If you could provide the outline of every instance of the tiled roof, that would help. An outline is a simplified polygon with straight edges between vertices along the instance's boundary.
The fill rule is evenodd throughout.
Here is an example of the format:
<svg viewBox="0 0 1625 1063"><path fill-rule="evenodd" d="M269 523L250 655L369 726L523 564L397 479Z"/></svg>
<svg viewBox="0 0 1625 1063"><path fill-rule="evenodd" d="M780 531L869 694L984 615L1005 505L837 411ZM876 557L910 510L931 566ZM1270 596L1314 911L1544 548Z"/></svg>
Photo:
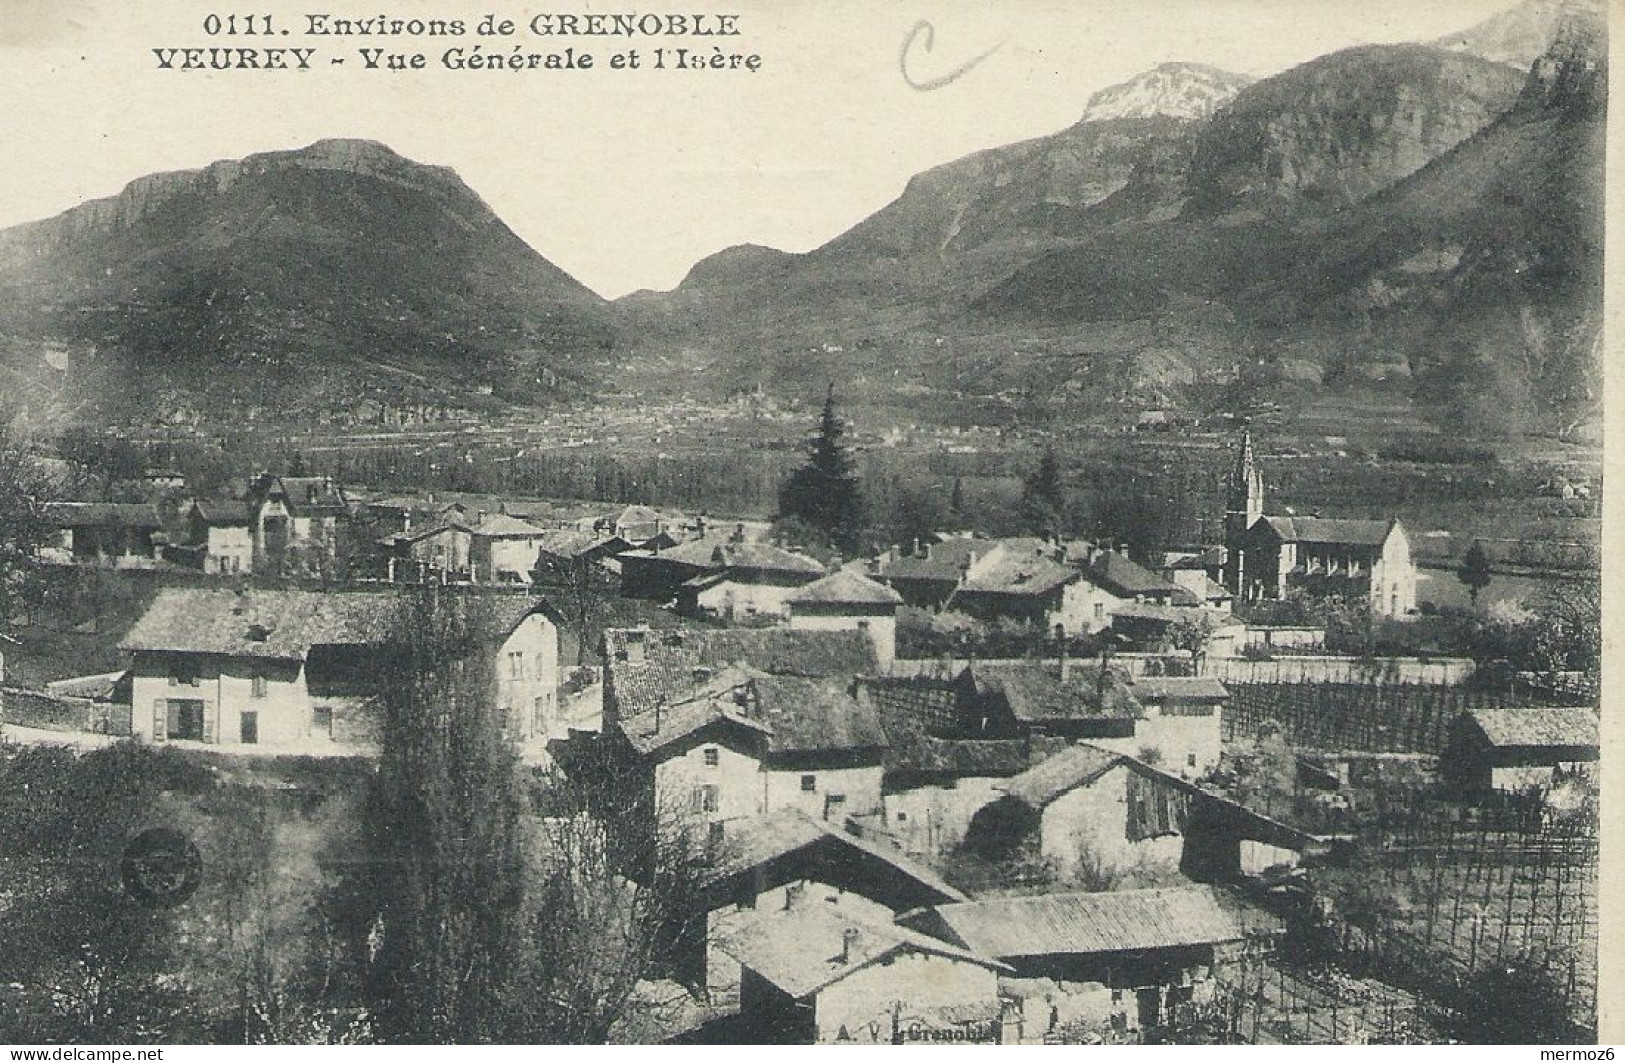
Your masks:
<svg viewBox="0 0 1625 1063"><path fill-rule="evenodd" d="M1006 970L1002 964L905 927L864 920L838 908L801 904L782 911L737 911L724 918L717 947L794 999L801 1000L873 964L898 954L917 953L947 957L995 970Z"/></svg>
<svg viewBox="0 0 1625 1063"><path fill-rule="evenodd" d="M907 554L885 564L881 573L886 579L927 580L957 582L964 563L981 557L998 547L999 541L962 538L950 538L929 547L929 556Z"/></svg>
<svg viewBox="0 0 1625 1063"><path fill-rule="evenodd" d="M751 710L748 683L757 673L736 666L697 684L694 690L679 700L655 702L648 711L622 717L619 726L633 748L645 756L666 748L713 724L730 724L766 736L772 729Z"/></svg>
<svg viewBox="0 0 1625 1063"><path fill-rule="evenodd" d="M729 542L721 546L720 562L728 568L775 572L808 576L822 576L826 571L823 565L811 557L769 543L755 542Z"/></svg>
<svg viewBox="0 0 1625 1063"><path fill-rule="evenodd" d="M406 598L391 592L339 592L168 588L161 590L119 646L123 651L165 651L298 660L318 645L377 645L384 641ZM470 615L493 635L504 634L530 613L549 608L539 600L520 595L493 595L452 600L469 602Z"/></svg>
<svg viewBox="0 0 1625 1063"><path fill-rule="evenodd" d="M543 529L505 513L486 514L484 519L469 529L473 535L488 538L536 538L545 534Z"/></svg>
<svg viewBox="0 0 1625 1063"><path fill-rule="evenodd" d="M887 739L878 716L867 699L855 696L849 680L818 679L788 676L765 676L751 681L758 718L770 727L769 750L775 753L796 753L885 748Z"/></svg>
<svg viewBox="0 0 1625 1063"><path fill-rule="evenodd" d="M1103 683L1099 666L1071 664L1066 683L1060 680L1055 663L1022 663L1016 664L975 664L970 668L978 693L1004 702L1016 719L1029 723L1047 720L1096 719L1135 719L1144 717L1143 708L1115 672L1108 671Z"/></svg>
<svg viewBox="0 0 1625 1063"><path fill-rule="evenodd" d="M1045 557L1023 556L1001 553L985 568L969 578L959 590L994 594L1017 595L1044 595L1080 577L1078 570Z"/></svg>
<svg viewBox="0 0 1625 1063"><path fill-rule="evenodd" d="M1159 701L1178 700L1195 701L1226 700L1230 693L1219 680L1209 677L1176 677L1140 676L1135 678L1130 688L1131 693L1142 701Z"/></svg>
<svg viewBox="0 0 1625 1063"><path fill-rule="evenodd" d="M342 488L326 477L265 476L255 481L250 488L250 497L282 492L291 510L297 513L312 515L343 513L347 508L347 500Z"/></svg>
<svg viewBox="0 0 1625 1063"><path fill-rule="evenodd" d="M253 515L250 504L243 501L205 499L195 502L195 508L200 518L207 524L217 526L245 526L252 523Z"/></svg>
<svg viewBox="0 0 1625 1063"><path fill-rule="evenodd" d="M1266 516L1264 520L1285 541L1317 544L1379 546L1387 539L1390 530L1397 521L1339 519L1307 517Z"/></svg>
<svg viewBox="0 0 1625 1063"><path fill-rule="evenodd" d="M1500 747L1597 747L1599 743L1599 721L1596 711L1588 707L1561 707L1532 706L1523 708L1499 708L1474 710L1469 713L1471 720L1481 729L1492 745Z"/></svg>
<svg viewBox="0 0 1625 1063"><path fill-rule="evenodd" d="M906 772L963 777L1008 777L1028 768L1029 748L1026 739L971 739L943 737L935 731L952 730L958 719L958 695L951 682L916 677L904 678L866 678L860 681L859 693L873 705L888 740L884 763L888 772Z"/></svg>
<svg viewBox="0 0 1625 1063"><path fill-rule="evenodd" d="M648 549L639 549L627 551L620 556L626 559L637 559L687 565L705 568L718 567L723 563L716 557L717 550L723 543L716 538L701 538L658 550Z"/></svg>
<svg viewBox="0 0 1625 1063"><path fill-rule="evenodd" d="M1088 744L1070 746L1013 777L999 787L1008 795L1034 809L1043 809L1061 796L1096 780L1121 763L1127 762L1127 758Z"/></svg>
<svg viewBox="0 0 1625 1063"><path fill-rule="evenodd" d="M901 604L903 598L889 587L851 571L843 569L799 588L787 595L785 600L792 605L838 604L891 606Z"/></svg>
<svg viewBox="0 0 1625 1063"><path fill-rule="evenodd" d="M864 839L814 819L800 811L788 809L726 822L719 856L704 874L707 881L713 882L751 872L774 860L817 845L836 846L858 856L859 860L877 861L912 879L921 886L941 897L943 902L966 900L966 895L945 881L932 869L888 845Z"/></svg>
<svg viewBox="0 0 1625 1063"><path fill-rule="evenodd" d="M735 663L747 664L771 675L848 676L872 673L876 667L871 641L861 632L800 630L781 628L688 628L664 630L615 628L605 631L605 645L612 668L628 662L630 644L641 641L645 662L661 662L692 668L698 666L718 668Z"/></svg>
<svg viewBox="0 0 1625 1063"><path fill-rule="evenodd" d="M1118 597L1133 598L1138 595L1157 596L1169 596L1183 589L1144 568L1119 552L1107 550L1100 553L1089 565L1087 575L1092 582Z"/></svg>
<svg viewBox="0 0 1625 1063"><path fill-rule="evenodd" d="M154 507L143 503L84 502L47 503L44 509L45 518L58 528L113 526L143 529L157 529L162 525Z"/></svg>
<svg viewBox="0 0 1625 1063"><path fill-rule="evenodd" d="M1278 934L1284 929L1280 919L1211 885L1092 893L1072 893L980 900L933 909L957 939L974 951L1002 959L1140 951L1236 941L1257 933Z"/></svg>

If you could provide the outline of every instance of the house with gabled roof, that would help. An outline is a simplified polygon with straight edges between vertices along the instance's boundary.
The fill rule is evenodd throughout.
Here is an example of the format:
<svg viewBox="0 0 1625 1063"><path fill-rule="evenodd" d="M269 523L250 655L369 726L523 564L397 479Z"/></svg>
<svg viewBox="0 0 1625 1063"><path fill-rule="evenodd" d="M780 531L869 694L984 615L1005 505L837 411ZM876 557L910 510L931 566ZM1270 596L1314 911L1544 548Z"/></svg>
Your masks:
<svg viewBox="0 0 1625 1063"><path fill-rule="evenodd" d="M1021 1040L1037 1041L1057 1025L1108 1025L1124 1032L1163 1025L1179 1008L1211 999L1216 971L1244 957L1272 951L1286 930L1280 918L1219 887L1200 885L1133 890L991 898L939 906L906 915L900 923L975 953L1000 959L1011 971L1001 978L1001 991L1020 1002Z"/></svg>
<svg viewBox="0 0 1625 1063"><path fill-rule="evenodd" d="M1320 854L1329 840L1257 812L1223 794L1127 754L1092 743L1078 743L1036 759L1030 768L996 785L996 798L977 811L967 832L966 843L996 859L1023 850L1050 862L1065 876L1083 869L1113 875L1134 874L1156 878L1180 875L1203 881L1227 881L1260 873L1276 865L1295 866L1305 854Z"/></svg>
<svg viewBox="0 0 1625 1063"><path fill-rule="evenodd" d="M822 578L826 573L824 566L806 555L769 543L736 539L714 545L708 569L686 580L680 585L677 598L679 611L691 616L719 619L726 621L779 620L788 614L787 597L797 589Z"/></svg>
<svg viewBox="0 0 1625 1063"><path fill-rule="evenodd" d="M877 661L882 669L888 668L895 657L896 613L902 602L902 597L889 587L849 569L842 569L825 577L798 587L785 596L784 603L789 611L789 627L795 630L856 630L866 635L873 644Z"/></svg>
<svg viewBox="0 0 1625 1063"><path fill-rule="evenodd" d="M896 914L923 906L967 899L965 895L929 867L885 843L869 840L837 824L828 823L798 810L781 810L722 822L700 885L708 924L705 982L712 1000L737 994L740 973L739 964L716 947L720 925L728 914L739 910L782 911L801 903L835 908L889 924Z"/></svg>
<svg viewBox="0 0 1625 1063"><path fill-rule="evenodd" d="M398 617L402 599L391 593L171 588L162 590L119 646L130 655L132 679L132 734L144 740L291 752L366 751L376 743L380 673L378 654ZM470 605L494 664L497 703L505 709L514 737L524 739L556 729L559 617L545 602L520 595L489 595Z"/></svg>
<svg viewBox="0 0 1625 1063"><path fill-rule="evenodd" d="M702 676L699 684L680 696L659 698L641 713L617 714L609 734L624 741L657 811L685 817L685 822L710 824L781 809L794 809L838 823L848 815L879 811L886 736L873 709L847 679L768 674L748 666L736 665Z"/></svg>
<svg viewBox="0 0 1625 1063"><path fill-rule="evenodd" d="M197 566L206 572L220 574L237 574L253 572L255 512L250 504L241 500L195 499L187 509L186 517L188 545L195 550Z"/></svg>
<svg viewBox="0 0 1625 1063"><path fill-rule="evenodd" d="M888 921L862 918L841 908L801 902L779 911L738 910L720 926L718 949L733 957L741 967L737 1037L728 1039L751 1043L820 1044L997 1043L1000 1039L999 975L1010 970L1006 965L949 942Z"/></svg>
<svg viewBox="0 0 1625 1063"><path fill-rule="evenodd" d="M253 513L254 569L259 572L280 573L303 551L319 561L331 561L338 553L340 526L350 518L350 504L343 488L329 477L291 476L263 473L250 480L242 497Z"/></svg>

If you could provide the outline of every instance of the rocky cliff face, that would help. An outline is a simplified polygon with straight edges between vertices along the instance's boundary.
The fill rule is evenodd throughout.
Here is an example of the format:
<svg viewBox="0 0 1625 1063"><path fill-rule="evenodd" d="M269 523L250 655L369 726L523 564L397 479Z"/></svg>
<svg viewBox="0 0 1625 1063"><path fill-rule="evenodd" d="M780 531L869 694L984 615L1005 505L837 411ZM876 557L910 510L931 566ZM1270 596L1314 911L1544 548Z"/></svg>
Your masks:
<svg viewBox="0 0 1625 1063"><path fill-rule="evenodd" d="M1334 205L1353 203L1407 176L1489 125L1516 102L1524 77L1505 65L1423 46L1376 46L1346 50L1318 59L1246 89L1205 127L1197 146L1188 183L1194 204L1207 212L1283 200Z"/></svg>

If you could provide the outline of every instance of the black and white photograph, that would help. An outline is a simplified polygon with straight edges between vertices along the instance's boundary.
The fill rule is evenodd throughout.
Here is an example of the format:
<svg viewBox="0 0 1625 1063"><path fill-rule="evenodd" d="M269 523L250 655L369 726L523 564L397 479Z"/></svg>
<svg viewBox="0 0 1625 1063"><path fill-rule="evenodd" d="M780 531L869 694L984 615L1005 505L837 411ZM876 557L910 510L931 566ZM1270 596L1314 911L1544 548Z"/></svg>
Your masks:
<svg viewBox="0 0 1625 1063"><path fill-rule="evenodd" d="M808 0L608 6L515 0L0 0L0 942L0 1040L15 1061L110 1045L137 1063L192 1045L1521 1045L1599 1059L1624 1028L1606 963L1604 610L1605 530L1605 220L1609 71L1608 0Z"/></svg>

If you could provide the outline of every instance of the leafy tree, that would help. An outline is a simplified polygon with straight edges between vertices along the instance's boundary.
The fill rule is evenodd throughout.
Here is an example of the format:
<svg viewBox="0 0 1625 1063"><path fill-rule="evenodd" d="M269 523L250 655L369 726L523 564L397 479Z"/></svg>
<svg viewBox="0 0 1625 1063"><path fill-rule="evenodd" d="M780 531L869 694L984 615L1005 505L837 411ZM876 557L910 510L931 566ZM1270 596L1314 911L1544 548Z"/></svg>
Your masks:
<svg viewBox="0 0 1625 1063"><path fill-rule="evenodd" d="M1047 537L1058 535L1066 508L1066 490L1059 460L1053 446L1046 446L1038 464L1024 480L1021 505L1024 524L1032 534Z"/></svg>
<svg viewBox="0 0 1625 1063"><path fill-rule="evenodd" d="M520 823L522 803L517 756L505 734L506 723L494 697L495 676L488 654L482 654L482 599L429 589L405 598L382 656L383 740L377 774L365 813L371 844L366 892L376 905L367 936L367 991L382 1039L415 1043L489 1042L507 1039L503 1004L520 961L517 953L525 879Z"/></svg>
<svg viewBox="0 0 1625 1063"><path fill-rule="evenodd" d="M826 535L831 543L848 553L855 553L861 545L863 507L860 487L853 460L842 439L847 428L836 412L833 383L828 391L817 431L808 442L808 462L791 474L780 489L779 508L781 517L799 517Z"/></svg>
<svg viewBox="0 0 1625 1063"><path fill-rule="evenodd" d="M38 551L51 543L55 529L46 516L46 503L52 492L48 479L12 432L9 421L0 425L0 632L19 611L37 605L44 592L44 574Z"/></svg>
<svg viewBox="0 0 1625 1063"><path fill-rule="evenodd" d="M1472 605L1477 608L1480 593L1491 583L1493 576L1488 556L1480 541L1475 540L1466 552L1458 573L1458 578L1468 589Z"/></svg>

